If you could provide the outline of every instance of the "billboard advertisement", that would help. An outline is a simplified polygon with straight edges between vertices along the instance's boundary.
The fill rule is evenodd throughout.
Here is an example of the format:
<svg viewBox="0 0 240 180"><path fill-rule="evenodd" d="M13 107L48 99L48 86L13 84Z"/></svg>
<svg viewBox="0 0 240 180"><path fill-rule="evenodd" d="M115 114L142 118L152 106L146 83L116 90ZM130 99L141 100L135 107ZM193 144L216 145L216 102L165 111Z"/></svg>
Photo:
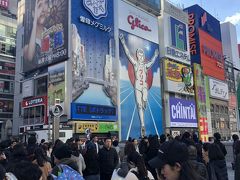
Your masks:
<svg viewBox="0 0 240 180"><path fill-rule="evenodd" d="M22 90L22 94L23 98L30 97L34 95L34 80L28 80L24 82L23 81Z"/></svg>
<svg viewBox="0 0 240 180"><path fill-rule="evenodd" d="M191 67L190 67L174 62L167 59L164 60L165 80L164 78L165 84L165 90L171 92L179 93L183 94L194 95L193 76Z"/></svg>
<svg viewBox="0 0 240 180"><path fill-rule="evenodd" d="M121 136L122 140L128 139L128 137L139 137L140 135L151 134L161 134L162 130L162 113L160 81L160 72L159 45L155 42L158 41L158 34L153 32L157 31L158 26L152 26L157 23L157 18L149 15L130 5L121 1L119 1L119 24L119 43L120 73L120 95L121 117ZM153 31L146 31L146 28L142 28L136 27L136 29L127 28L126 26L132 26L128 23L128 15L133 15L139 19L139 22Z"/></svg>
<svg viewBox="0 0 240 180"><path fill-rule="evenodd" d="M72 44L72 82L73 80L72 91L73 101L71 107L71 118L75 120L85 119L90 120L100 120L117 121L117 101L118 83L117 79L118 75L117 59L115 57L114 23L114 13L113 11L114 7L113 0L108 0L100 1L97 3L91 3L91 1L85 0L80 1L78 0L72 0Z"/></svg>
<svg viewBox="0 0 240 180"><path fill-rule="evenodd" d="M205 32L199 29L200 47L201 60L201 64L203 68L203 73L206 75L216 78L216 79L225 80L224 67L224 60L222 48L222 43L211 36Z"/></svg>
<svg viewBox="0 0 240 180"><path fill-rule="evenodd" d="M208 128L207 115L206 96L205 85L204 76L202 71L202 67L198 64L194 63L194 81L196 96L195 95L196 100L196 104L197 108L196 107L199 126L199 129L200 137L203 142L207 142L208 140Z"/></svg>
<svg viewBox="0 0 240 180"><path fill-rule="evenodd" d="M235 86L236 88L237 102L238 106L240 106L240 71L234 69Z"/></svg>
<svg viewBox="0 0 240 180"><path fill-rule="evenodd" d="M189 48L188 37L188 18L187 13L186 13L170 4L166 1L164 1L164 15L160 17L160 25L161 29L160 34L161 42L160 40L161 57L167 57L169 58L185 64L189 64L191 63L190 58Z"/></svg>
<svg viewBox="0 0 240 180"><path fill-rule="evenodd" d="M229 97L228 84L226 83L215 79L209 78L209 85L210 97L219 99L228 101Z"/></svg>
<svg viewBox="0 0 240 180"><path fill-rule="evenodd" d="M200 54L199 39L199 34L198 30L200 29L206 33L210 36L219 41L221 41L221 37L220 22L214 17L207 12L198 5L194 5L183 10L188 13L189 19L188 27L189 33L189 42L191 58L192 63L196 63L200 64L201 62Z"/></svg>
<svg viewBox="0 0 240 180"><path fill-rule="evenodd" d="M127 0L135 4L137 3L138 5L139 6L144 9L148 11L157 15L160 15L161 5L161 1L157 0Z"/></svg>
<svg viewBox="0 0 240 180"><path fill-rule="evenodd" d="M198 125L197 120L195 100L186 100L173 97L170 97L169 99L170 113L170 126L173 127L197 127Z"/></svg>
<svg viewBox="0 0 240 180"><path fill-rule="evenodd" d="M26 72L41 67L51 64L66 60L68 57L68 8L69 0L54 0L50 1L42 0L26 0L25 3L24 26L24 39L23 62L23 71Z"/></svg>
<svg viewBox="0 0 240 180"><path fill-rule="evenodd" d="M86 130L89 129L91 133L108 133L110 131L117 131L119 130L118 125L116 122L98 122L90 121L92 122L86 121L79 121L81 122L77 122L73 123L75 124L75 130L74 128L75 133L85 133Z"/></svg>
<svg viewBox="0 0 240 180"><path fill-rule="evenodd" d="M65 99L65 62L48 67L48 104L50 108L56 104L63 104ZM64 107L64 105L61 106Z"/></svg>

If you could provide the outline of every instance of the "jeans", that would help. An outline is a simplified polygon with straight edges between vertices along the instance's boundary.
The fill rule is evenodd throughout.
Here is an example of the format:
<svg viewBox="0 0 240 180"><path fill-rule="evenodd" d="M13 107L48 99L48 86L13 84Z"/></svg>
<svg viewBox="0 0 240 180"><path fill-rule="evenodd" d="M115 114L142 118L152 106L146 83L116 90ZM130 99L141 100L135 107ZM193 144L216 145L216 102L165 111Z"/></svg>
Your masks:
<svg viewBox="0 0 240 180"><path fill-rule="evenodd" d="M97 175L93 175L85 176L84 177L85 180L100 180L100 175L98 173Z"/></svg>

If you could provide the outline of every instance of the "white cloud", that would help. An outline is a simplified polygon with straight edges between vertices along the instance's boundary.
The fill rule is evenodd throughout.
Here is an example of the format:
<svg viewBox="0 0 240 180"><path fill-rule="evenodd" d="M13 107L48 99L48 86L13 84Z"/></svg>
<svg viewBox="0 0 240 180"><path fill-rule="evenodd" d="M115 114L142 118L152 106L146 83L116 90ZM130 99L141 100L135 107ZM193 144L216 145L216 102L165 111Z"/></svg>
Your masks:
<svg viewBox="0 0 240 180"><path fill-rule="evenodd" d="M121 61L120 63L120 74L121 80L129 80L128 71L126 67L121 64Z"/></svg>
<svg viewBox="0 0 240 180"><path fill-rule="evenodd" d="M159 69L158 67L157 72L153 73L153 78L154 76L152 86L160 87L160 67Z"/></svg>
<svg viewBox="0 0 240 180"><path fill-rule="evenodd" d="M224 21L225 22L230 22L235 25L236 25L240 23L240 12L237 13L231 16L226 17Z"/></svg>

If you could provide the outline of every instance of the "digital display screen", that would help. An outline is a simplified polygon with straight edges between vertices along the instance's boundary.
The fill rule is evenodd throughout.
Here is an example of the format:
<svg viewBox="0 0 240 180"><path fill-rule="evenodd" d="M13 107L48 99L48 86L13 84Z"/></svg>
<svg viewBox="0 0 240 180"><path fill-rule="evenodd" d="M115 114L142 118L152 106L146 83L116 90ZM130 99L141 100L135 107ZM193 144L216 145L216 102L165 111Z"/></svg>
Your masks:
<svg viewBox="0 0 240 180"><path fill-rule="evenodd" d="M76 103L72 103L72 112L71 110L72 119L79 119L79 120L83 119L87 119L92 120L90 119L97 120L95 119L108 120L117 120L117 111L116 107L107 106L97 105L86 104Z"/></svg>

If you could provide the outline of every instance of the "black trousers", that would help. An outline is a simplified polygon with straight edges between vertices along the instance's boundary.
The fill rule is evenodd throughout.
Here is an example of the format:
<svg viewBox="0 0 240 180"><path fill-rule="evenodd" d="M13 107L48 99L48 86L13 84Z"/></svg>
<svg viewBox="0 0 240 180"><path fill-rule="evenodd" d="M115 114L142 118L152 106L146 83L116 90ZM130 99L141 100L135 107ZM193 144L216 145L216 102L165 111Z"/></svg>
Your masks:
<svg viewBox="0 0 240 180"><path fill-rule="evenodd" d="M100 176L100 180L111 180L112 174L105 174L101 173Z"/></svg>

